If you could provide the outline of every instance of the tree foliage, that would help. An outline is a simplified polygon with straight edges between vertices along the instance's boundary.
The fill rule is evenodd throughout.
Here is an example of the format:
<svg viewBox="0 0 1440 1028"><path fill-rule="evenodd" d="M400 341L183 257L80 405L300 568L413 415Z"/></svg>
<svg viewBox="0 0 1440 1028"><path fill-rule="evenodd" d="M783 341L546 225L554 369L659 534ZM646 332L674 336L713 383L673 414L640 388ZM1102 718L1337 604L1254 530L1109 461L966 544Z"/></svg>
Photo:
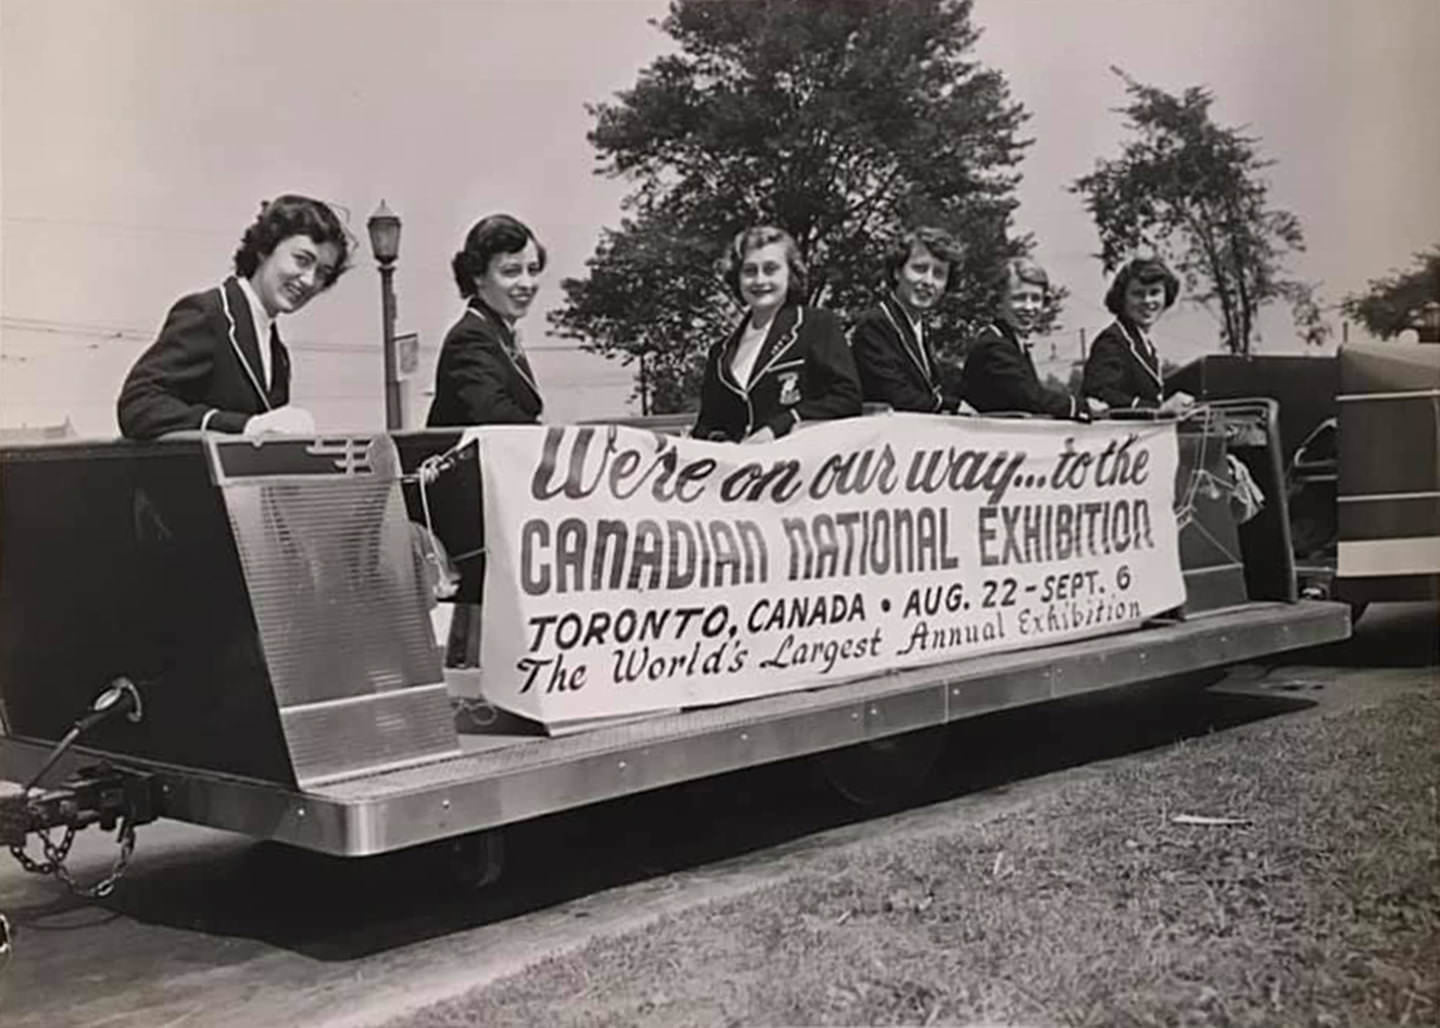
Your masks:
<svg viewBox="0 0 1440 1028"><path fill-rule="evenodd" d="M877 300L885 242L904 228L921 221L949 228L965 246L965 258L932 339L950 348L989 310L992 273L1004 258L1028 252L1030 240L1009 234L1017 164L1027 143L1016 135L1026 116L1000 75L967 57L978 35L970 22L971 0L674 0L659 27L677 43L677 51L653 61L615 101L590 106L598 173L632 183L619 227L604 230L584 277L564 280L565 304L550 316L556 330L593 350L628 362L642 356L654 411L679 410L694 403L705 350L734 325L741 310L719 279L717 260L734 233L756 223L777 223L796 237L810 269L810 298L850 315Z"/></svg>
<svg viewBox="0 0 1440 1028"><path fill-rule="evenodd" d="M1402 272L1393 272L1387 277L1370 281L1365 293L1348 295L1342 306L1346 316L1361 323L1371 334L1383 339L1392 338L1404 330L1417 327L1421 313L1428 303L1440 303L1440 243L1427 252L1415 255L1413 269Z"/></svg>
<svg viewBox="0 0 1440 1028"><path fill-rule="evenodd" d="M1111 69L1125 81L1129 104L1120 109L1135 137L1125 144L1118 158L1097 160L1095 171L1076 180L1070 190L1083 196L1100 234L1102 264L1109 273L1134 254L1153 253L1165 259L1181 276L1189 298L1212 311L1221 323L1222 343L1231 353L1249 353L1259 307L1277 298L1290 303L1297 328L1307 342L1318 344L1328 335L1310 285L1285 276L1284 258L1305 248L1302 226L1295 214L1270 207L1262 171L1274 162L1262 159L1255 138L1217 124L1211 119L1212 92L1193 86L1177 96L1138 82L1116 67Z"/></svg>

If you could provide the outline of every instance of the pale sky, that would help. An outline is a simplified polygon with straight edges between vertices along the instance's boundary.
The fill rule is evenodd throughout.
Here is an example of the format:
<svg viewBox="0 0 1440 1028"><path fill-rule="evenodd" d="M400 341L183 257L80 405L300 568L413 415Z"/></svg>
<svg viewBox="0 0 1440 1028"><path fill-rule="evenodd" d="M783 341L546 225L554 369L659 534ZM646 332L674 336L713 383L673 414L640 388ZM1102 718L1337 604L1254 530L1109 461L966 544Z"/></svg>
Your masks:
<svg viewBox="0 0 1440 1028"><path fill-rule="evenodd" d="M629 86L670 41L646 23L666 11L658 0L0 0L0 424L73 422L84 434L114 434L113 400L126 369L180 295L218 283L261 198L291 190L348 206L360 245L351 273L281 328L296 355L295 401L313 409L326 428L377 428L381 423L378 283L363 224L382 197L405 219L399 267L400 329L419 331L429 359L459 308L447 265L472 221L503 209L529 222L551 253L541 304L558 303L560 278L581 273L603 226L616 224L626 185L596 177L584 107ZM1440 94L1440 3L1435 0L976 0L980 60L1002 71L1031 116L1018 223L1037 236L1037 256L1071 292L1057 353L1106 324L1093 225L1067 184L1120 147L1123 88L1109 64L1170 91L1205 83L1215 91L1220 122L1247 125L1271 159L1272 200L1300 215L1311 248L1294 266L1331 304L1440 239L1440 124L1430 98ZM598 417L622 411L631 375L615 364L569 353L539 353L535 361L552 419ZM1211 345L1213 321L1178 309L1162 321L1156 337L1179 360ZM1293 348L1287 313L1279 309L1262 320L1263 352ZM546 345L540 309L527 320L531 345Z"/></svg>

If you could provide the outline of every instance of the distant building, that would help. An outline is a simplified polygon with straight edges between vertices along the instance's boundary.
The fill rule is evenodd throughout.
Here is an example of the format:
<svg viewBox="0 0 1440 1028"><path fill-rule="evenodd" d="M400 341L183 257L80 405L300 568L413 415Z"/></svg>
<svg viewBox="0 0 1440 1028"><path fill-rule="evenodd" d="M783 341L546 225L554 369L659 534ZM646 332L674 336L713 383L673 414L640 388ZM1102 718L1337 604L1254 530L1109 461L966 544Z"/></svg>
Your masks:
<svg viewBox="0 0 1440 1028"><path fill-rule="evenodd" d="M78 438L68 416L62 425L0 427L0 445L36 443Z"/></svg>

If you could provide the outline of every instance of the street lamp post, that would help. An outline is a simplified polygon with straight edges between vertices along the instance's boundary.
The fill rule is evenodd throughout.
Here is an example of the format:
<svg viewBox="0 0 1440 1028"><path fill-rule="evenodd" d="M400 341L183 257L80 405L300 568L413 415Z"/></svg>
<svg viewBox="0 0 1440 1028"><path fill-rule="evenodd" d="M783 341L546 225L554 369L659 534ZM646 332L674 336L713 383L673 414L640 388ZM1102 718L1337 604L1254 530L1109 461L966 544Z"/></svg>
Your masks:
<svg viewBox="0 0 1440 1028"><path fill-rule="evenodd" d="M396 304L393 283L394 265L398 256L402 220L383 201L366 222L373 256L377 263L381 279L385 415L387 431L401 429L401 406L400 385L396 369L395 336Z"/></svg>

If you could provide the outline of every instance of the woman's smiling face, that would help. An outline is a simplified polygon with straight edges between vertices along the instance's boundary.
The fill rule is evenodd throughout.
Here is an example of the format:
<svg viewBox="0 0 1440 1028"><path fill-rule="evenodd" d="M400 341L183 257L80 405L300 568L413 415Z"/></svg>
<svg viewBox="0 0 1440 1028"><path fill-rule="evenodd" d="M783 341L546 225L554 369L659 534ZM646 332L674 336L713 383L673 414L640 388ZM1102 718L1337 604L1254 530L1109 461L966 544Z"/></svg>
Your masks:
<svg viewBox="0 0 1440 1028"><path fill-rule="evenodd" d="M745 254L739 272L739 280L741 295L753 314L762 315L772 313L784 304L789 288L790 272L785 243L777 241L753 249Z"/></svg>
<svg viewBox="0 0 1440 1028"><path fill-rule="evenodd" d="M1000 309L1001 318L1022 338L1028 337L1035 328L1046 302L1046 289L1039 284L1026 281L1012 275L1009 280Z"/></svg>
<svg viewBox="0 0 1440 1028"><path fill-rule="evenodd" d="M896 294L901 303L914 315L932 308L944 293L950 273L949 264L935 256L924 244L917 241L913 245L906 261L899 271L896 282Z"/></svg>
<svg viewBox="0 0 1440 1028"><path fill-rule="evenodd" d="M475 282L477 295L490 307L511 322L517 321L527 313L538 290L538 277L543 269L537 245L531 238L522 250L493 256L484 274L476 277Z"/></svg>
<svg viewBox="0 0 1440 1028"><path fill-rule="evenodd" d="M339 260L338 246L329 242L318 244L307 235L293 235L282 240L262 260L249 280L266 312L272 317L296 312L327 287L334 277Z"/></svg>
<svg viewBox="0 0 1440 1028"><path fill-rule="evenodd" d="M1157 280L1147 284L1136 279L1129 282L1126 287L1124 295L1124 311L1127 318L1142 329L1147 329L1153 326L1165 309L1165 282Z"/></svg>

